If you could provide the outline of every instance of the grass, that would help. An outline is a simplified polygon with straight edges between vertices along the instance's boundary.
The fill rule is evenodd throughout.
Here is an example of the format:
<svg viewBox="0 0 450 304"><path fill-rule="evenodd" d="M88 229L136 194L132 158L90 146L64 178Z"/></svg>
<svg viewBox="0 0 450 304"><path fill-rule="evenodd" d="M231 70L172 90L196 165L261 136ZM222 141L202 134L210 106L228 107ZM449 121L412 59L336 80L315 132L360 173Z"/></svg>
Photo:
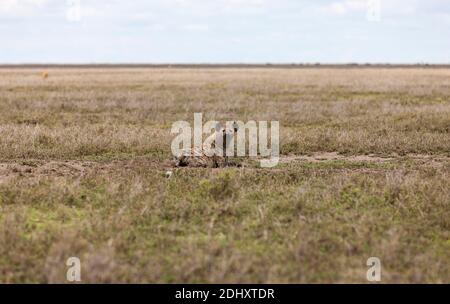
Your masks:
<svg viewBox="0 0 450 304"><path fill-rule="evenodd" d="M382 263L382 282L415 283L450 283L450 190L448 183L450 168L450 71L446 69L140 69L50 69L45 80L38 69L4 69L0 70L0 216L0 283L66 282L66 260L74 255L81 259L83 282L234 283L283 283L366 282L367 258L378 256ZM170 168L170 125L177 120L192 121L194 112L203 112L205 119L280 120L282 164L272 169L262 169L245 159L241 168ZM338 152L338 157L325 157L327 152ZM166 170L173 170L172 179L165 178Z"/></svg>

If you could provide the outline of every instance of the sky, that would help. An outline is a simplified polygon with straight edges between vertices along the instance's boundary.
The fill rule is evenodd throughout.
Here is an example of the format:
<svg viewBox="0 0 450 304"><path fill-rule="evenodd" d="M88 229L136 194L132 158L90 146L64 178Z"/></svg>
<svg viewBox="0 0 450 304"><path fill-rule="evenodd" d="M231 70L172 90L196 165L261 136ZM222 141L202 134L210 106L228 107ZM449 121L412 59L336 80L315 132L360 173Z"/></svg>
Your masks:
<svg viewBox="0 0 450 304"><path fill-rule="evenodd" d="M450 0L206 0L0 0L0 63L450 63Z"/></svg>

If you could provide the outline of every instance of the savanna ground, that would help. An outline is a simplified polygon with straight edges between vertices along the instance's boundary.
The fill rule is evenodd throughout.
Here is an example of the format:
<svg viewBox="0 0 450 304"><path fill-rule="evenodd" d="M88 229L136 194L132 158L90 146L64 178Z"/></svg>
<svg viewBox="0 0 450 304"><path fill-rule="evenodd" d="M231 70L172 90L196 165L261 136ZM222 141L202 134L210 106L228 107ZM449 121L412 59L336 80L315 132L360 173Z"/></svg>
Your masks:
<svg viewBox="0 0 450 304"><path fill-rule="evenodd" d="M49 68L47 80L42 78L43 69L1 68L0 73L0 283L66 282L66 260L73 256L81 258L83 282L245 283L366 282L367 258L380 257L382 264L382 282L450 282L450 68L305 68L301 69L111 68ZM215 168L170 168L170 126L177 120L192 121L194 112L202 112L205 120L280 120L282 162L274 169L260 169L255 161L243 159L243 167ZM165 176L166 170L174 170L171 179Z"/></svg>

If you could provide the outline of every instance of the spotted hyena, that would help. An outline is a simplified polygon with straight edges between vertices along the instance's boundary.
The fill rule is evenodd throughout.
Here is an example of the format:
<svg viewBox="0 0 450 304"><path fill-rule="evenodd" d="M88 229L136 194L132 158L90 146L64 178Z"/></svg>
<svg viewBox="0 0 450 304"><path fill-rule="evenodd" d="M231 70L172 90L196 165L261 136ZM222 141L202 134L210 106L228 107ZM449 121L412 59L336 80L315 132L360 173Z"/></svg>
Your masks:
<svg viewBox="0 0 450 304"><path fill-rule="evenodd" d="M174 165L177 167L211 167L215 168L228 166L229 164L228 156L226 156L226 149L228 145L233 139L238 130L238 126L237 123L234 123L232 128L223 128L219 131L222 136L222 141L223 145L222 149L219 149L220 153L205 153L205 150L194 148L183 150L180 156L174 158ZM210 151L214 150L216 146L215 140L211 146ZM208 156L207 154L211 155L213 156Z"/></svg>

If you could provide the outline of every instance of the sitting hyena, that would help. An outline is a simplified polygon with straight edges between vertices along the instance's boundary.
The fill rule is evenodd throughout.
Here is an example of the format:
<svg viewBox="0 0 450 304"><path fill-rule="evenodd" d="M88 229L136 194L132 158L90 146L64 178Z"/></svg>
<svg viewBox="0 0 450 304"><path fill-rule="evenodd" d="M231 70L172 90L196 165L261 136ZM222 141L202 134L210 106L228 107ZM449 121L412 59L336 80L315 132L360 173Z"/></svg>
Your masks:
<svg viewBox="0 0 450 304"><path fill-rule="evenodd" d="M221 167L225 167L229 165L228 156L226 156L226 149L229 143L233 140L234 136L238 130L238 126L237 123L234 123L232 128L223 128L219 131L222 135L223 146L221 150L222 155L218 155L211 152L212 156L206 155L205 151L195 148L187 149L182 152L182 154L174 159L174 165L177 167L211 167L216 168ZM211 144L211 149L215 149L215 141Z"/></svg>

